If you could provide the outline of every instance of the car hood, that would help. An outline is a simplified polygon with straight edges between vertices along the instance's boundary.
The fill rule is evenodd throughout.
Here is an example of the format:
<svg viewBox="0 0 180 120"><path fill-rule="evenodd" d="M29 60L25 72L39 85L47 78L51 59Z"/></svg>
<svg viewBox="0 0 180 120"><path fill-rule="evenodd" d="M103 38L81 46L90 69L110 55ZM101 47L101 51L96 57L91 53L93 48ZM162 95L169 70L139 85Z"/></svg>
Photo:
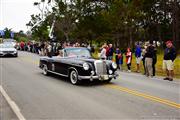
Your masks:
<svg viewBox="0 0 180 120"><path fill-rule="evenodd" d="M99 59L87 58L75 58L72 60L77 61L82 63L86 62L88 63L95 64L93 63ZM105 60L107 64L112 63L112 61L106 60Z"/></svg>

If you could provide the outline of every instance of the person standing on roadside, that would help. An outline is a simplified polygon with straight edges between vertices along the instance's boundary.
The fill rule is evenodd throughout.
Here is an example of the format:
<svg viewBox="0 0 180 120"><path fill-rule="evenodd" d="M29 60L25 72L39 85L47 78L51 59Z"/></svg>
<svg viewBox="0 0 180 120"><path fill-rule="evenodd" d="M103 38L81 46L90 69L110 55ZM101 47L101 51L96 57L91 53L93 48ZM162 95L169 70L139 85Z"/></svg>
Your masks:
<svg viewBox="0 0 180 120"><path fill-rule="evenodd" d="M116 61L117 66L118 64L118 69L121 70L122 70L122 54L120 50L118 49L120 48L116 48L116 53L115 51L116 55L115 59Z"/></svg>
<svg viewBox="0 0 180 120"><path fill-rule="evenodd" d="M108 60L113 60L113 56L114 50L112 44L109 44L109 49Z"/></svg>
<svg viewBox="0 0 180 120"><path fill-rule="evenodd" d="M100 59L105 60L106 60L107 56L106 58L106 45L103 45L100 53Z"/></svg>
<svg viewBox="0 0 180 120"><path fill-rule="evenodd" d="M156 43L154 46L154 50L153 61L152 65L153 71L153 76L157 75L156 74L156 67L155 66L157 62L157 52Z"/></svg>
<svg viewBox="0 0 180 120"><path fill-rule="evenodd" d="M145 61L146 75L148 77L153 77L153 67L152 69L153 62L154 50L153 41L151 41L150 40L149 45L146 50L145 57Z"/></svg>
<svg viewBox="0 0 180 120"><path fill-rule="evenodd" d="M109 46L106 44L108 43L104 43L103 47L104 46L106 50L106 57L108 60L109 56Z"/></svg>
<svg viewBox="0 0 180 120"><path fill-rule="evenodd" d="M164 52L163 68L165 71L166 69L167 77L163 79L166 80L173 81L174 71L173 73L174 67L174 61L176 57L176 51L172 43L173 42L169 40L169 41L166 42L166 48Z"/></svg>
<svg viewBox="0 0 180 120"><path fill-rule="evenodd" d="M131 65L132 57L132 53L130 49L131 48L127 48L126 57L126 62L128 70L128 72L131 72Z"/></svg>
<svg viewBox="0 0 180 120"><path fill-rule="evenodd" d="M25 44L22 40L20 43L20 50L23 51L24 51L24 48Z"/></svg>
<svg viewBox="0 0 180 120"><path fill-rule="evenodd" d="M135 54L137 67L137 71L139 74L140 70L140 66L141 58L141 54L142 50L141 52L141 46L138 44L140 43L138 43L135 50Z"/></svg>
<svg viewBox="0 0 180 120"><path fill-rule="evenodd" d="M119 59L120 57L119 62L120 70L123 71L123 66L122 68L123 64L123 54L122 50L120 50Z"/></svg>
<svg viewBox="0 0 180 120"><path fill-rule="evenodd" d="M44 56L44 53L45 49L44 51L45 45L44 41L43 43L42 41L40 46L41 54L39 55Z"/></svg>
<svg viewBox="0 0 180 120"><path fill-rule="evenodd" d="M145 62L145 57L147 46L145 43L143 50L142 51L142 58L144 70L144 75L146 75L146 71Z"/></svg>

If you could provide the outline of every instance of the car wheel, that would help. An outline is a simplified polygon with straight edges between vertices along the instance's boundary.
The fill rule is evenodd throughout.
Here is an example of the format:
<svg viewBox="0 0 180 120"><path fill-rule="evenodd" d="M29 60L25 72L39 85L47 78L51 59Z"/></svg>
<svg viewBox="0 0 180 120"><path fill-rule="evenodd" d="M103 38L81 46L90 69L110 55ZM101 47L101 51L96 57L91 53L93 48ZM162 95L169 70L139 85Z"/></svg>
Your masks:
<svg viewBox="0 0 180 120"><path fill-rule="evenodd" d="M46 75L48 75L48 69L46 65L43 65L43 69L41 70L43 70L43 74Z"/></svg>
<svg viewBox="0 0 180 120"><path fill-rule="evenodd" d="M73 85L77 85L79 83L78 76L77 72L74 70L73 69L70 73L70 77L69 75L70 79L70 80Z"/></svg>

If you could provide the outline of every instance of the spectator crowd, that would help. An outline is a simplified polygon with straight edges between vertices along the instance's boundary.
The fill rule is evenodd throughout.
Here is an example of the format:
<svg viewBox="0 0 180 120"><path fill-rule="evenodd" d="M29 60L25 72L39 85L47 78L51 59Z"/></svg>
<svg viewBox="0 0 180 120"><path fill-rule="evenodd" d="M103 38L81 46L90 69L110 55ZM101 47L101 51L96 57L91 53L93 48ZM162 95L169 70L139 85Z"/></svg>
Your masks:
<svg viewBox="0 0 180 120"><path fill-rule="evenodd" d="M153 41L150 41L147 43L143 46L138 43L136 45L135 52L134 50L135 55L137 68L136 72L140 73L140 65L141 61L142 61L144 69L144 75L145 75L150 78L151 78L156 75L156 66L155 66L157 62L157 45ZM118 48L114 49L113 48L112 44L107 45L107 43L104 43L101 48L101 51L99 57L104 60L105 59L109 60L113 60L113 53L115 53L115 61L118 66L118 70L122 70L123 60L124 53L125 55L125 60L128 72L131 72L132 56L133 54L131 48L128 47L126 51L124 52L117 47ZM168 76L163 79L166 80L173 81L174 73L174 61L176 57L176 51L172 43L172 41L168 40L166 43L166 47L164 52L163 69L164 70L166 71L167 75Z"/></svg>
<svg viewBox="0 0 180 120"><path fill-rule="evenodd" d="M88 44L84 44L86 43L79 44L78 42L73 44L68 43L70 42L59 43L41 42L31 42L33 41L25 42L22 41L18 43L17 42L16 47L17 49L22 51L26 51L38 54L41 56L50 56L48 55L54 56L58 55L60 49L61 50L62 48L71 47L86 47L92 52L94 52L94 47L90 47L90 45Z"/></svg>
<svg viewBox="0 0 180 120"><path fill-rule="evenodd" d="M119 70L123 71L122 64L126 64L128 73L129 72L131 72L131 68L133 52L134 51L134 53L136 61L137 68L136 72L140 73L140 68L141 60L144 68L144 73L147 77L151 78L156 75L156 67L155 67L157 60L157 46L153 41L149 41L149 42L142 46L142 44L138 43L140 42L136 43L136 48L133 50L129 47L125 50L127 51L122 51L119 47L115 48L114 48L112 44L110 44L104 43L100 49L99 56L100 59L105 60L113 60L115 61L117 65ZM38 54L41 56L49 56L58 55L60 50L63 48L70 47L86 47L93 53L95 52L95 48L89 44L81 43L83 44L81 44L77 42L73 44L72 44L68 42L60 43L40 42L31 42L33 41L25 42L22 41L16 44L16 48L19 50L26 51ZM164 53L163 68L166 72L168 76L163 79L166 80L173 81L174 74L173 69L174 71L174 61L176 57L176 51L172 43L169 39L166 43L166 47ZM124 57L125 55L125 59L124 61Z"/></svg>

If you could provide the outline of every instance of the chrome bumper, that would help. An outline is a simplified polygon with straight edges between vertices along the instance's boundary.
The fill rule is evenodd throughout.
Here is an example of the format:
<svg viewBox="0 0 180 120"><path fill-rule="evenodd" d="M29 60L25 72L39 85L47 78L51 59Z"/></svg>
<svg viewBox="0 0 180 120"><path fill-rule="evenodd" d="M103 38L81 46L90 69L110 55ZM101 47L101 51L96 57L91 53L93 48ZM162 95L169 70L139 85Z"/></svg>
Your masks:
<svg viewBox="0 0 180 120"><path fill-rule="evenodd" d="M78 79L81 80L91 80L91 81L95 79L102 80L103 81L113 78L115 79L120 75L116 74L112 74L114 75L106 75L92 76L93 75L89 76L78 76ZM103 77L106 76L106 79ZM108 77L108 78L107 79L107 77Z"/></svg>

